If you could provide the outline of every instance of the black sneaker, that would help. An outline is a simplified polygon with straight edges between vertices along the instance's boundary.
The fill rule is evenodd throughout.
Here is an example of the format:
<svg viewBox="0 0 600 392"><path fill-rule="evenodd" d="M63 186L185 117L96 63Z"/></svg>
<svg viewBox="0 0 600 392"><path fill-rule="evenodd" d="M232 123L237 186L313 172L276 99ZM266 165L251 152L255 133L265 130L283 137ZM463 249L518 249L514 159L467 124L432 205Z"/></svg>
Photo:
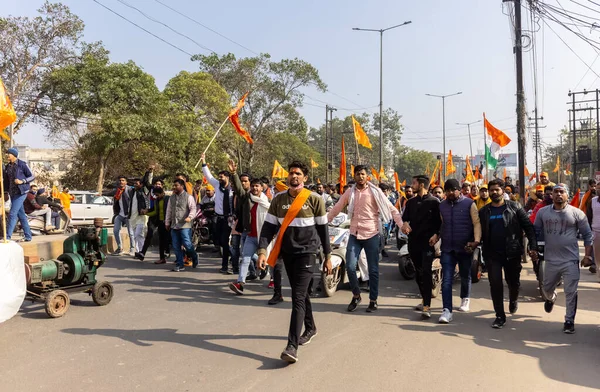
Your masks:
<svg viewBox="0 0 600 392"><path fill-rule="evenodd" d="M260 270L259 275L259 279L262 280L267 276L268 272L268 271L265 267L265 269Z"/></svg>
<svg viewBox="0 0 600 392"><path fill-rule="evenodd" d="M284 361L290 363L296 363L298 359L297 356L297 349L290 344L286 348L281 354L280 358Z"/></svg>
<svg viewBox="0 0 600 392"><path fill-rule="evenodd" d="M219 271L219 273L223 274L227 274L229 273L228 269L222 269L222 267Z"/></svg>
<svg viewBox="0 0 600 392"><path fill-rule="evenodd" d="M551 313L553 309L554 303L553 301L546 300L544 304L544 309L547 313Z"/></svg>
<svg viewBox="0 0 600 392"><path fill-rule="evenodd" d="M350 304L348 306L347 310L350 312L354 312L359 304L360 304L362 300L360 296L358 297L353 297Z"/></svg>
<svg viewBox="0 0 600 392"><path fill-rule="evenodd" d="M573 322L567 321L566 323L565 321L563 328L563 332L567 334L573 334L575 333L575 329L574 324Z"/></svg>
<svg viewBox="0 0 600 392"><path fill-rule="evenodd" d="M515 314L517 312L518 308L518 301L510 301L509 304L509 311L511 314Z"/></svg>
<svg viewBox="0 0 600 392"><path fill-rule="evenodd" d="M140 252L136 252L134 255L134 258L140 260L140 261L144 261L145 256L141 253Z"/></svg>
<svg viewBox="0 0 600 392"><path fill-rule="evenodd" d="M239 270L235 270L234 268L233 273L235 275L239 275Z"/></svg>
<svg viewBox="0 0 600 392"><path fill-rule="evenodd" d="M597 270L597 268L595 264L592 264L589 268L589 272L593 274L596 274Z"/></svg>
<svg viewBox="0 0 600 392"><path fill-rule="evenodd" d="M185 271L185 268L183 267L176 266L171 270L174 272L178 272Z"/></svg>
<svg viewBox="0 0 600 392"><path fill-rule="evenodd" d="M502 329L506 322L506 319L498 317L496 317L496 318L492 324L492 328L497 329Z"/></svg>
<svg viewBox="0 0 600 392"><path fill-rule="evenodd" d="M361 291L368 292L370 291L369 285L369 281L359 281L359 287Z"/></svg>
<svg viewBox="0 0 600 392"><path fill-rule="evenodd" d="M299 345L303 346L309 344L312 340L317 334L317 330L311 330L313 331L306 330L301 336L298 341Z"/></svg>
<svg viewBox="0 0 600 392"><path fill-rule="evenodd" d="M275 305L279 303L284 301L284 299L282 296L282 295L275 293L272 298L268 301L268 305Z"/></svg>
<svg viewBox="0 0 600 392"><path fill-rule="evenodd" d="M389 255L386 250L382 250L381 255L383 256L381 257L388 258L389 256Z"/></svg>
<svg viewBox="0 0 600 392"><path fill-rule="evenodd" d="M250 274L247 278L246 280L249 281L253 281L258 279L257 275L255 274Z"/></svg>
<svg viewBox="0 0 600 392"><path fill-rule="evenodd" d="M376 312L378 308L377 302L375 301L370 301L368 308L366 310L366 312L372 313L370 312Z"/></svg>

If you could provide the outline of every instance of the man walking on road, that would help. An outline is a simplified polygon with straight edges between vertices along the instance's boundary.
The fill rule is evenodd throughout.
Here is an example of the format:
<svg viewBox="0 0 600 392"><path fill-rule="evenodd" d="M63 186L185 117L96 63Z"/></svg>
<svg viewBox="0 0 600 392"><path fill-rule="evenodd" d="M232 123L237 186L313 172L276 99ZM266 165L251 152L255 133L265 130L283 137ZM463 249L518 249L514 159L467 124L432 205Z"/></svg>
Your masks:
<svg viewBox="0 0 600 392"><path fill-rule="evenodd" d="M145 238L144 231L146 227L148 219L146 215L149 208L149 203L146 195L144 192L144 187L143 182L139 179L135 179L133 191L131 195L131 204L129 210L129 214L128 218L129 222L129 235L134 237L134 258L144 261L144 254L141 253L143 249Z"/></svg>
<svg viewBox="0 0 600 392"><path fill-rule="evenodd" d="M164 191L162 187L156 187L153 191L155 198L153 208L147 215L152 224L157 228L159 237L159 260L153 264L166 264L166 255L170 253L169 249L170 239L170 235L165 227L166 213L169 201L169 196L165 195ZM145 255L147 247L145 242L142 254Z"/></svg>
<svg viewBox="0 0 600 392"><path fill-rule="evenodd" d="M438 322L447 324L453 320L452 293L452 283L456 265L458 264L461 281L461 303L459 310L465 312L470 311L471 273L471 262L473 250L478 247L481 237L481 229L478 212L473 200L464 196L461 192L461 188L457 179L450 179L445 182L444 187L446 198L440 205L440 211L442 220L441 239L442 290L443 310ZM438 239L437 235L431 241L432 246Z"/></svg>
<svg viewBox="0 0 600 392"><path fill-rule="evenodd" d="M113 231L114 237L117 244L117 248L113 255L122 255L124 254L122 246L121 233L121 229L128 226L128 219L131 200L132 188L127 185L127 178L124 176L118 176L118 186L114 194L113 211L114 216L113 221L114 226ZM134 238L130 234L130 249L134 249Z"/></svg>
<svg viewBox="0 0 600 392"><path fill-rule="evenodd" d="M529 253L533 260L537 259L537 245L534 228L523 208L516 202L509 200L504 200L503 192L504 184L500 179L489 181L488 186L491 195L492 203L486 205L479 211L482 233L482 248L488 271L491 295L496 317L491 328L501 329L506 322L506 315L504 311L503 294L502 269L509 289L509 312L514 315L518 308L518 298L520 285L521 259L523 252L523 232L528 239Z"/></svg>
<svg viewBox="0 0 600 392"><path fill-rule="evenodd" d="M5 166L3 174L4 190L9 194L11 202L11 207L7 221L7 228L6 238L10 240L18 220L21 224L24 234L23 240L27 242L32 240L32 234L27 217L24 210L23 204L30 189L30 183L34 180L34 176L26 163L18 158L18 151L15 147L7 149L7 156L8 164Z"/></svg>
<svg viewBox="0 0 600 392"><path fill-rule="evenodd" d="M412 186L415 196L407 201L402 217L403 225L401 229L404 234L408 234L408 250L416 272L416 280L422 299L421 303L416 309L422 311L422 318L431 318L431 313L430 309L432 289L432 264L435 257L435 249L430 243L431 238L440 232L441 222L439 206L440 202L436 197L428 193L429 183L429 177L421 175L412 178Z"/></svg>
<svg viewBox="0 0 600 392"><path fill-rule="evenodd" d="M218 173L218 180L213 177L206 163L205 154L202 154L201 158L203 174L206 179L215 189L215 209L216 217L214 241L216 246L220 247L222 252L222 265L219 271L224 274L229 274L230 244L230 236L232 228L229 221L233 213L233 192L230 185L230 180L231 174L227 171L222 171ZM237 270L238 266L234 264L233 269Z"/></svg>
<svg viewBox="0 0 600 392"><path fill-rule="evenodd" d="M165 221L165 228L171 231L172 244L176 257L176 265L172 271L177 272L184 271L184 251L182 251L182 245L185 249L185 253L192 258L192 267L196 268L198 264L198 257L191 240L192 234L192 221L196 214L196 203L193 196L186 192L186 184L184 180L180 179L176 179L173 185L173 193L170 198L167 207Z"/></svg>
<svg viewBox="0 0 600 392"><path fill-rule="evenodd" d="M589 223L593 232L594 239L593 240L593 245L594 263L600 263L600 196L593 196L588 206L586 215ZM590 267L590 272L596 273L599 281L600 281L600 268L596 268L596 265L592 264ZM596 193L600 194L600 182L596 186Z"/></svg>
<svg viewBox="0 0 600 392"><path fill-rule="evenodd" d="M355 184L346 191L328 214L329 223L341 212L344 207L348 206L348 218L351 222L350 231L350 236L347 247L346 258L348 276L353 294L353 298L347 308L349 312L355 311L362 300L356 269L360 253L364 249L366 254L369 273L369 296L370 302L366 312L375 312L378 307L377 303L379 286L379 264L380 244L384 229L383 224L393 219L400 228L403 224L402 219L398 210L393 206L380 188L367 181L368 174L366 165L357 165L354 171Z"/></svg>
<svg viewBox="0 0 600 392"><path fill-rule="evenodd" d="M577 308L577 290L580 277L578 234L583 237L585 249L585 256L581 263L588 268L592 261L592 233L585 214L579 209L568 204L568 189L565 184L559 183L554 186L552 197L553 205L545 207L539 210L534 224L538 240L545 240L544 259L541 267L543 279L542 291L545 301L544 308L547 313L551 312L557 297L555 290L562 278L564 282L564 290L566 298L566 312L563 332L570 334L575 332L574 320Z"/></svg>
<svg viewBox="0 0 600 392"><path fill-rule="evenodd" d="M313 273L311 268L321 247L325 256L324 268L327 274L331 274L331 251L325 206L322 197L304 188L304 183L308 178L309 170L306 164L299 162L292 162L288 168L288 191L279 193L273 198L260 234L258 254L258 266L264 270L267 262L267 249L274 236L278 233L277 241L269 257L269 263L272 267L277 257L282 257L292 290L292 311L287 346L281 355L281 359L290 363L296 363L298 345L307 345L318 332L314 322L309 292L309 288ZM305 332L300 335L304 323Z"/></svg>

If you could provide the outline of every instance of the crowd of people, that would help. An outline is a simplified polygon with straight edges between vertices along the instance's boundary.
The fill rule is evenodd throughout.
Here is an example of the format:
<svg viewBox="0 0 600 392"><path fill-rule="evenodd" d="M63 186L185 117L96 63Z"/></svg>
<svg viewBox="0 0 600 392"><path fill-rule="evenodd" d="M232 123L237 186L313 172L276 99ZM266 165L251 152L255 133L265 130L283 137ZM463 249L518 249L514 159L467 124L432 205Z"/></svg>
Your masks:
<svg viewBox="0 0 600 392"><path fill-rule="evenodd" d="M296 363L298 347L309 343L317 334L311 303L312 268L320 251L324 254L323 272L332 273L331 250L328 223L341 213L346 213L350 221L345 263L352 293L347 310L354 313L362 302L361 287L356 270L361 253L365 253L368 269L369 303L365 311L372 313L378 310L380 256L387 256L383 245L395 226L408 237L408 250L416 271L416 281L422 300L415 306L425 320L431 318L432 264L439 253L442 270L442 306L438 322L451 323L454 317L452 283L457 267L461 283L459 312L470 311L472 253L480 247L486 265L495 318L491 326L500 330L507 321L504 303L503 272L509 291L508 311L511 315L518 311L521 269L525 253L543 271L541 285L545 312L551 312L556 299L556 286L563 281L566 300L564 333L574 333L579 275L579 239L583 240L586 255L580 263L600 275L594 260L600 260L600 198L595 194L600 185L591 180L579 206L569 205L569 190L566 184L549 182L547 173L540 173L540 181L529 189L524 204L519 199L519 184L509 178L492 180L478 185L452 178L439 185L425 175L414 175L411 185L398 189L385 183L374 184L365 165L357 165L348 184L308 184L309 167L301 162L291 162L287 180L271 184L269 179L239 172L235 161L229 160L228 169L213 175L203 155L201 159L204 179L191 183L185 174L179 173L173 178L171 191L165 190L165 178L154 178L154 168L150 167L142 178L130 179L120 175L114 194L114 234L117 248L113 255L129 255L143 262L157 232L160 258L154 264L166 264L172 249L175 256L174 272L184 271L186 267L197 268L199 264L193 229L199 210L208 217L214 250L221 253L220 273L237 276L228 286L236 295L243 295L246 282L271 276L268 287L274 290L269 305L282 303L282 273L285 268L291 289L292 311L287 345L280 357L287 362ZM55 216L46 210L45 191L32 185L33 177L26 165L18 159L18 152L9 150L9 161L4 179L12 204L9 216L9 234L23 214L44 215L48 226L56 225ZM125 252L120 230L126 226L129 234L129 253ZM544 244L544 262L539 260L539 244ZM22 223L25 240L29 240L26 223Z"/></svg>

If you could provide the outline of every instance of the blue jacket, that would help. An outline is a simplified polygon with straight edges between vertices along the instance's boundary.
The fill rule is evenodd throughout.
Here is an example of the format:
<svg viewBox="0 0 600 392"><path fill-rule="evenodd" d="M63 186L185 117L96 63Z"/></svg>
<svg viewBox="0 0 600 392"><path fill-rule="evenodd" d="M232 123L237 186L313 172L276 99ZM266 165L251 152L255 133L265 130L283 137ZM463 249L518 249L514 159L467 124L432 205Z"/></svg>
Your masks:
<svg viewBox="0 0 600 392"><path fill-rule="evenodd" d="M474 241L474 229L470 211L474 201L461 195L456 201L452 202L447 199L441 202L439 207L442 218L441 239L441 251L448 252L454 251L458 253L466 253L464 248L468 242Z"/></svg>
<svg viewBox="0 0 600 392"><path fill-rule="evenodd" d="M21 195L28 193L30 190L30 184L35 178L33 174L25 162L19 159L15 162L16 168L16 175L15 179L18 179L24 181L24 183L19 185L18 186ZM10 163L5 166L5 169L3 175L4 188L5 192L9 192L10 187L9 180L9 176L7 171L11 164Z"/></svg>

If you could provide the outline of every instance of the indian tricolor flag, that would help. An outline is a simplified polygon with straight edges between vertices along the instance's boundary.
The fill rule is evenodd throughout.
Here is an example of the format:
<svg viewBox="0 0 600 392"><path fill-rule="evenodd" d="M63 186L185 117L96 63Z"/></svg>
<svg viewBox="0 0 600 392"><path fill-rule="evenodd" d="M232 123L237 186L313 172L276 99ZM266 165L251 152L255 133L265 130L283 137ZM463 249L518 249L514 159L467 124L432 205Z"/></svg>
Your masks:
<svg viewBox="0 0 600 392"><path fill-rule="evenodd" d="M489 146L486 142L485 151L485 158L489 169L495 169L497 165L499 154L500 149L504 147L510 143L511 139L502 131L493 126L486 118L484 112L484 124L487 133L490 137L490 141Z"/></svg>

